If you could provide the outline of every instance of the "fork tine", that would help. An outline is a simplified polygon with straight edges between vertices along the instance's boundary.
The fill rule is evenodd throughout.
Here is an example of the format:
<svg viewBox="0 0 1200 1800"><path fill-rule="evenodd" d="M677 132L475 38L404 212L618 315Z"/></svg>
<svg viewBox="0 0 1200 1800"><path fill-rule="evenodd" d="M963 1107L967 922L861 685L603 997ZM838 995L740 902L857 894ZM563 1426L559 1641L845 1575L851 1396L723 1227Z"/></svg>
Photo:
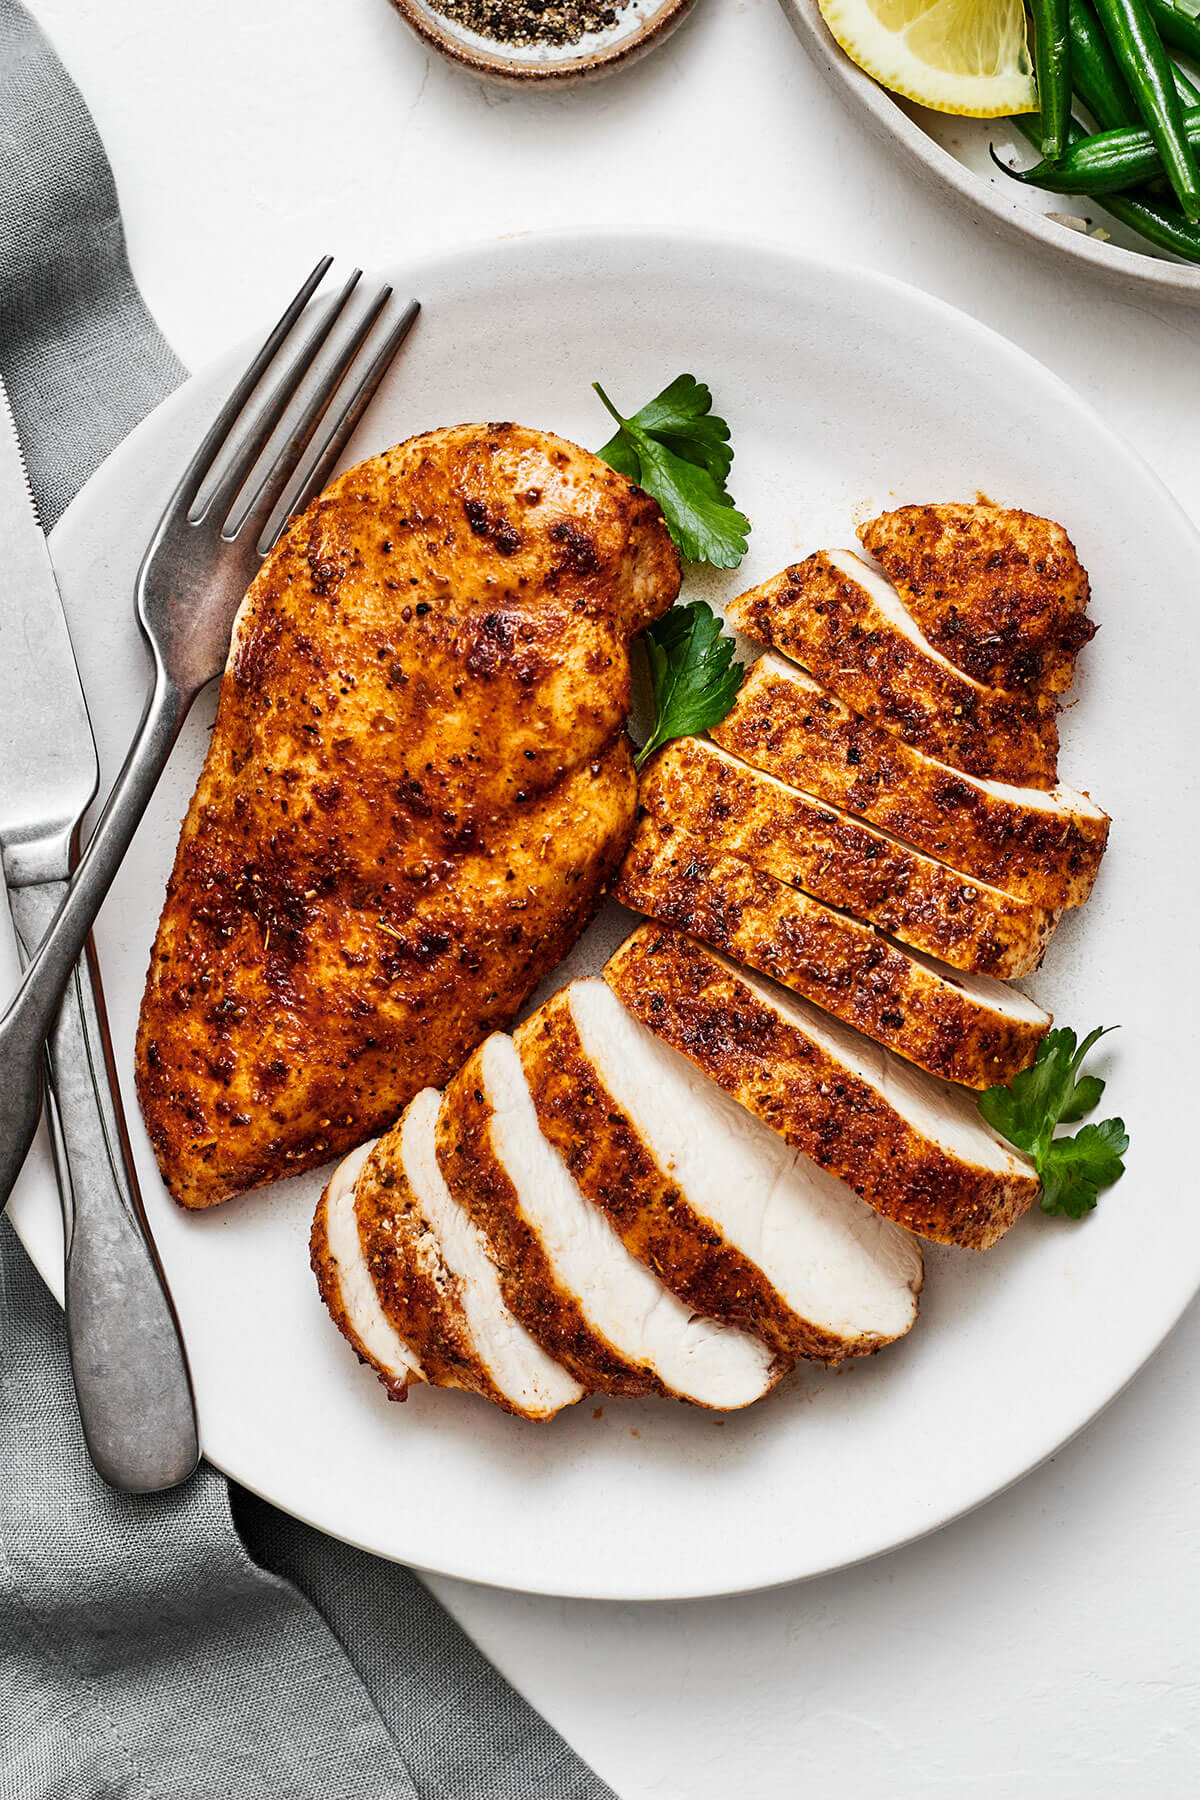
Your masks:
<svg viewBox="0 0 1200 1800"><path fill-rule="evenodd" d="M355 268L337 296L321 310L281 374L267 388L248 426L224 463L218 457L219 471L214 485L197 511L189 514L189 522L194 525L210 518L220 525L298 391L307 372L343 312L362 274Z"/></svg>
<svg viewBox="0 0 1200 1800"><path fill-rule="evenodd" d="M257 546L260 555L265 556L279 539L290 517L300 513L327 483L357 425L417 319L421 309L418 301L411 300L343 404L331 405L318 432L295 471L292 482L269 515Z"/></svg>
<svg viewBox="0 0 1200 1800"><path fill-rule="evenodd" d="M332 397L348 372L392 294L391 286L383 286L369 301L365 312L355 325L350 338L338 348L328 347L314 365L318 382L285 442L273 458L252 495L226 520L221 533L226 542L238 537L250 518L256 520L259 531L269 516L281 492L291 478Z"/></svg>
<svg viewBox="0 0 1200 1800"><path fill-rule="evenodd" d="M331 266L334 258L325 255L315 266L272 330L231 393L181 477L167 509L168 514L180 507L184 512L191 506L217 454L258 383Z"/></svg>

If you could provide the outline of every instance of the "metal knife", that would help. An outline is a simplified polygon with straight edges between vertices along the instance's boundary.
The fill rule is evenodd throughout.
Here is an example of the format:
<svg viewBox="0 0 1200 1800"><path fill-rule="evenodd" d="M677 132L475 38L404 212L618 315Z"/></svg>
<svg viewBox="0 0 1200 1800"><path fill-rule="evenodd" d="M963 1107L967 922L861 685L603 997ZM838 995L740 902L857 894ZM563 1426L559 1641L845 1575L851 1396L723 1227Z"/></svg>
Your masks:
<svg viewBox="0 0 1200 1800"><path fill-rule="evenodd" d="M88 1452L100 1475L115 1488L149 1493L176 1485L193 1471L199 1454L194 1402L178 1325L144 1226L144 1213L129 1153L93 957L79 962L48 1043L46 1111L62 1201L66 1258L66 1326L75 1388ZM98 763L88 713L46 540L40 527L6 390L0 378L0 861L17 938L26 957L33 953L62 902L75 857L80 823L98 785Z"/></svg>

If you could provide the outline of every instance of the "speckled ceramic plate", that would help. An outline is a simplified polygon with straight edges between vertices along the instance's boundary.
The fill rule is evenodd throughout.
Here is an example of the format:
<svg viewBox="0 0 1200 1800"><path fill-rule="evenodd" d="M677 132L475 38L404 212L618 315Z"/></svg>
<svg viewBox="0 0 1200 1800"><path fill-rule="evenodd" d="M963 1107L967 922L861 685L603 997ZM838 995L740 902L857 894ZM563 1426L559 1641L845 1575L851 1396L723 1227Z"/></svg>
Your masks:
<svg viewBox="0 0 1200 1800"><path fill-rule="evenodd" d="M674 1597L752 1588L832 1569L929 1531L1016 1480L1093 1417L1160 1342L1200 1281L1200 1224L1189 1139L1200 993L1196 924L1198 775L1193 668L1180 648L1200 551L1194 531L1146 467L1051 373L965 316L902 285L758 244L613 232L512 240L393 270L400 292L416 291L426 311L353 448L361 456L426 427L477 418L517 418L598 446L610 429L589 382L633 408L685 368L708 379L734 430L734 491L755 522L750 555L739 573L689 579L689 591L719 601L815 546L848 542L859 509L977 493L1039 509L1067 523L1092 574L1099 631L1063 729L1064 777L1091 790L1115 817L1112 847L1092 904L1067 918L1030 990L1077 1027L1121 1022L1101 1061L1133 1139L1127 1175L1082 1226L1031 1215L989 1254L931 1251L921 1321L904 1343L835 1375L809 1367L751 1411L723 1418L667 1402L583 1404L543 1427L512 1420L467 1395L419 1390L397 1407L352 1356L321 1308L308 1265L307 1236L320 1178L289 1181L202 1214L181 1214L166 1197L137 1119L130 1075L136 1011L179 823L204 753L212 703L194 715L104 910L97 935L146 1202L192 1353L204 1450L215 1463L286 1510L382 1555L481 1581L579 1597ZM56 529L52 544L106 770L110 777L139 712L145 663L130 612L133 577L147 533L241 352L193 380L143 424L91 481ZM60 1286L59 1226L49 1160L39 1144L12 1205L16 1224L51 1286ZM593 967L623 924L609 913L575 954L576 967Z"/></svg>
<svg viewBox="0 0 1200 1800"><path fill-rule="evenodd" d="M937 113L890 94L843 53L826 26L815 0L779 0L784 11L812 59L855 114L899 152L925 180L939 187L948 199L1001 231L1104 279L1143 299L1151 295L1186 302L1200 302L1200 269L1159 252L1106 213L1099 202L1055 195L1013 183L992 165L989 146L1013 166L1027 166L1035 159L1027 144L1006 119L982 121Z"/></svg>

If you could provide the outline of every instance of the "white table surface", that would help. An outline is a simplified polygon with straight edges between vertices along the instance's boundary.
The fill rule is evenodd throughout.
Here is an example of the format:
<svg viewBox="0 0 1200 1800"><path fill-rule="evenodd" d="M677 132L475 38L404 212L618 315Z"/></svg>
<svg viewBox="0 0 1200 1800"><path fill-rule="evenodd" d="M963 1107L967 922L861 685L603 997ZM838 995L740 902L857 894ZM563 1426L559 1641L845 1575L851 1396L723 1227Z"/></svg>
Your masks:
<svg viewBox="0 0 1200 1800"><path fill-rule="evenodd" d="M844 114L798 46L774 0L704 0L668 45L631 71L592 88L528 97L482 86L428 54L383 0L32 0L95 115L116 170L136 276L170 339L193 368L272 314L299 271L326 249L371 266L444 244L559 224L668 222L764 234L886 271L936 293L1007 334L1057 370L1138 447L1187 507L1200 517L1200 315L1167 304L1131 305L950 212ZM1195 1309L1149 1368L1089 1431L1011 1493L921 1544L817 1582L736 1600L643 1608L548 1601L439 1580L431 1584L491 1657L627 1800L785 1800L809 1791L843 1799L1172 1800L1200 1791L1200 1698L1197 1685L1200 1311ZM1197 600L1179 596L1185 633Z"/></svg>

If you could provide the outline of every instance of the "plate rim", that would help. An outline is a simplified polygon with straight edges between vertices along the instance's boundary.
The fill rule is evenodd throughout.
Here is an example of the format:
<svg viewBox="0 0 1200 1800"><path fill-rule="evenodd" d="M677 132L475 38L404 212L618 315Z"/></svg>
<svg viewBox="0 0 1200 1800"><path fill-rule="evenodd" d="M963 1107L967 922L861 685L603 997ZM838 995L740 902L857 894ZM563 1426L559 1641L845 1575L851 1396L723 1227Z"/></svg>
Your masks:
<svg viewBox="0 0 1200 1800"><path fill-rule="evenodd" d="M476 261L572 248L619 253L639 244L694 257L698 249L772 261L826 275L833 273L855 285L902 297L905 306L934 317L952 318L956 326L1069 398L1074 414L1096 434L1096 441L1147 478L1200 551L1200 530L1154 468L1072 387L1033 354L962 309L895 276L840 258L825 257L769 236L637 224L590 229L569 227L477 239L386 266L388 274L420 288L422 269L440 275ZM498 1588L564 1598L634 1602L667 1602L763 1591L857 1566L921 1540L994 1500L1033 1472L1088 1427L1127 1387L1162 1347L1200 1290L1199 1264L1168 1315L1159 1314L1151 1331L1126 1355L1116 1380L1064 1435L1055 1427L1018 1470L950 1512L818 1567L799 1566L727 1585L658 1580L653 1584L558 1583L513 1585L505 1576L478 1565L469 1554L432 1564L390 1553L288 1506L208 1455L208 1459L231 1479L319 1531L371 1554L436 1574ZM51 553L64 526L69 532L94 480L136 439L151 431L162 412L179 404L189 388L242 349L239 341L174 390L110 454L80 490L50 535ZM43 1278L61 1305L61 1272L35 1261Z"/></svg>
<svg viewBox="0 0 1200 1800"><path fill-rule="evenodd" d="M814 0L778 0L781 7L811 59L851 112L865 119L879 137L897 146L929 183L940 185L959 208L998 232L1014 236L1055 260L1062 258L1143 300L1151 293L1182 305L1200 303L1200 265L1171 262L1057 225L962 164L917 124L884 88L850 59L833 38Z"/></svg>

